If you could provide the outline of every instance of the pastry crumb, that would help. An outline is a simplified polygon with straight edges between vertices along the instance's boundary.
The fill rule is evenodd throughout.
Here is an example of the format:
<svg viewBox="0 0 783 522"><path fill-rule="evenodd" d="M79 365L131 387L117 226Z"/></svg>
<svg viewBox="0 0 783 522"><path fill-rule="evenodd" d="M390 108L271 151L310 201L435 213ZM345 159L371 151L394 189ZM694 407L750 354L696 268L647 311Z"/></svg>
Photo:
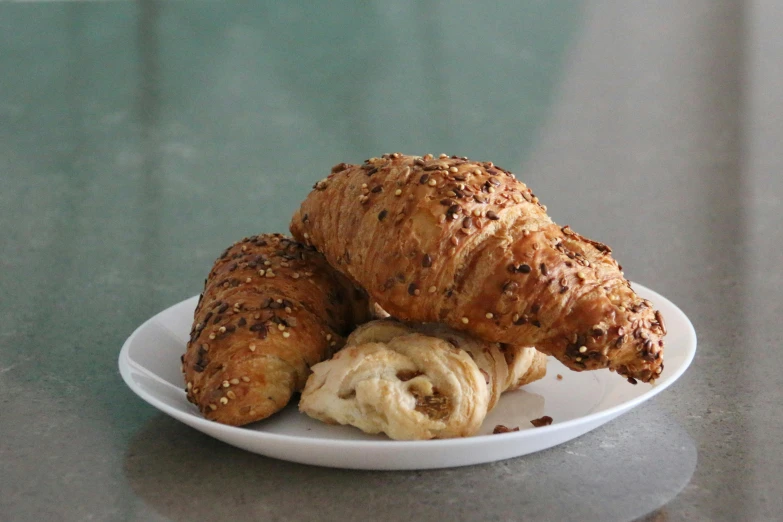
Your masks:
<svg viewBox="0 0 783 522"><path fill-rule="evenodd" d="M558 379L556 380L563 380L563 376L561 374L557 374L556 378Z"/></svg>
<svg viewBox="0 0 783 522"><path fill-rule="evenodd" d="M506 433L515 432L519 431L519 427L510 428L506 426L502 425L496 425L493 431L493 434L499 434Z"/></svg>
<svg viewBox="0 0 783 522"><path fill-rule="evenodd" d="M537 419L534 419L530 421L533 426L536 427L541 427L551 425L553 421L552 417L548 416L544 416Z"/></svg>

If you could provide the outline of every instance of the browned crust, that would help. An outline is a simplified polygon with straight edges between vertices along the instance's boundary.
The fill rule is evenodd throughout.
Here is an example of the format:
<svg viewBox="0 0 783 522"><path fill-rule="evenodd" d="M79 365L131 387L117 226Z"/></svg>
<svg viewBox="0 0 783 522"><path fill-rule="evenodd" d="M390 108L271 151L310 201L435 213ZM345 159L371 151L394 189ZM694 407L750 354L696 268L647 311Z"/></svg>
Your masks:
<svg viewBox="0 0 783 522"><path fill-rule="evenodd" d="M475 162L463 157L404 156L397 153L367 160L363 165L338 164L327 178L318 182L290 223L294 236L321 251L330 263L367 290L371 298L392 315L408 321L442 322L490 341L533 346L556 358L575 371L609 368L627 377L630 382L654 380L663 369L663 321L650 302L639 297L624 277L609 248L552 222L536 196L510 173L488 162Z"/></svg>
<svg viewBox="0 0 783 522"><path fill-rule="evenodd" d="M328 357L344 343L344 338L356 324L368 318L369 306L363 291L357 291L352 284L332 269L314 249L277 234L268 234L243 239L225 250L210 272L196 310L187 350L182 359L188 400L197 405L205 417L225 424L242 425L265 418L284 407L294 392L302 389L313 365Z"/></svg>

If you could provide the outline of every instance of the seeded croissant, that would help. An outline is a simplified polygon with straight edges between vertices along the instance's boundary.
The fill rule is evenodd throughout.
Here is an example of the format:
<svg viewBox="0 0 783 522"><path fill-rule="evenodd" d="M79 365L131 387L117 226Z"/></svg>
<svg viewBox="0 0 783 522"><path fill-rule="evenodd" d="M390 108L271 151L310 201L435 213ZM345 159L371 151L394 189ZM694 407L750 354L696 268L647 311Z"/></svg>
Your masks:
<svg viewBox="0 0 783 522"><path fill-rule="evenodd" d="M226 424L243 425L266 418L286 406L294 392L302 389L310 373L310 367L328 357L343 345L345 336L359 323L368 319L369 307L365 294L332 269L315 250L276 234L247 238L229 247L214 264L194 314L194 321L186 351L182 358L188 400L196 405L206 418Z"/></svg>
<svg viewBox="0 0 783 522"><path fill-rule="evenodd" d="M535 347L576 371L610 368L634 382L654 380L663 369L663 338L666 329L660 313L632 290L606 245L584 238L569 228L556 225L527 186L491 162L477 162L457 157L407 156L394 153L356 165L338 164L327 178L317 183L290 223L294 236L321 251L332 265L366 289L372 299L393 316L407 321L440 322L488 341Z"/></svg>

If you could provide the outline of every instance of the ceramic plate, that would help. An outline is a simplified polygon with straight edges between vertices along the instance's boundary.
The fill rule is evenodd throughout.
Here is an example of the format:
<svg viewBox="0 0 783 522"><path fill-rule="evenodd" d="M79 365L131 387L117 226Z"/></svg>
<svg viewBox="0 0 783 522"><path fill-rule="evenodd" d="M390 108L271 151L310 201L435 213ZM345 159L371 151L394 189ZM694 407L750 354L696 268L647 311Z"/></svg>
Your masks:
<svg viewBox="0 0 783 522"><path fill-rule="evenodd" d="M126 341L119 356L119 369L124 380L133 391L157 409L202 432L234 446L270 457L308 464L342 468L367 469L423 469L461 466L495 461L520 456L555 446L590 431L635 407L664 390L682 375L693 359L696 347L696 335L691 323L682 311L664 297L637 284L632 285L639 295L652 301L665 317L668 329L665 355L666 369L655 385L631 385L619 376L606 370L575 373L550 357L546 378L517 391L504 394L495 409L487 416L479 435L468 438L420 441L394 441L382 436L367 435L352 427L326 425L299 413L294 404L269 419L244 427L233 427L206 420L186 398L180 368L180 356L185 350L197 297L180 302L146 321ZM552 417L554 421L550 426L534 428L529 421L545 415ZM497 424L521 428L518 432L493 435L492 431Z"/></svg>

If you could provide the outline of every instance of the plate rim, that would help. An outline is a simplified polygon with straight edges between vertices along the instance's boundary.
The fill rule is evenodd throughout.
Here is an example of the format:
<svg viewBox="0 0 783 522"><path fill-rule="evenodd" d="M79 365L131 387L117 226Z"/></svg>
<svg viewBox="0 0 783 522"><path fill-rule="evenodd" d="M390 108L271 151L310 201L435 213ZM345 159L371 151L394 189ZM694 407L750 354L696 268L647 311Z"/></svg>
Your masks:
<svg viewBox="0 0 783 522"><path fill-rule="evenodd" d="M659 394L677 381L691 365L696 353L698 340L691 320L676 304L662 295L639 283L631 282L635 290L648 294L651 301L664 301L678 313L685 322L686 349L684 361L660 382L638 396L605 409L572 419L542 427L500 434L475 435L469 437L404 441L393 440L331 439L276 433L218 423L171 406L139 387L131 377L131 372L150 373L148 369L135 363L127 354L137 335L166 312L199 296L192 296L176 303L154 314L138 326L124 342L118 358L119 372L126 385L140 398L162 412L192 427L199 426L212 433L215 429L243 437L250 437L262 441L300 445L328 447L338 449L349 447L367 450L393 448L402 450L422 447L441 448L467 446L498 440L498 435L505 437L508 443L517 438L520 442L526 438L545 436L549 433L569 430L579 426L596 422L608 417L613 418ZM185 395L184 389L180 388L181 394Z"/></svg>

